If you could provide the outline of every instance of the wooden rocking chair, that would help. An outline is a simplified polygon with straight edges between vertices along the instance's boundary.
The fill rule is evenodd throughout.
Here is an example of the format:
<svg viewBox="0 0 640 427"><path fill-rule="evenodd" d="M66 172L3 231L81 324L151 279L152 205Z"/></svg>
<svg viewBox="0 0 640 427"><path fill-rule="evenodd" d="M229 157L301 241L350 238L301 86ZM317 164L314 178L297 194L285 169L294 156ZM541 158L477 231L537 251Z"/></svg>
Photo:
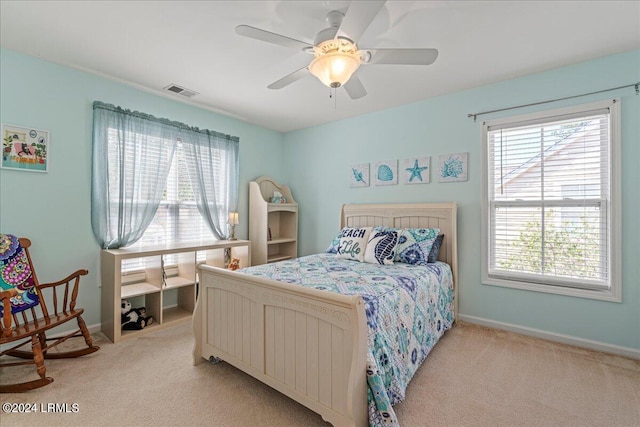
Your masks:
<svg viewBox="0 0 640 427"><path fill-rule="evenodd" d="M20 238L19 243L23 251L16 262L7 266L0 273L12 274L31 274L33 288L27 289L20 286L0 292L0 303L2 307L2 315L0 341L0 348L8 347L7 344L17 342L14 346L1 352L0 356L10 356L31 360L25 361L0 362L0 368L34 363L40 379L8 385L0 385L0 393L21 392L41 387L53 382L53 378L46 377L44 359L74 358L97 351L100 347L94 346L89 332L81 315L85 310L76 308L76 302L80 277L89 273L87 270L79 270L59 281L54 283L40 284L37 279L28 250L31 244L30 239ZM86 344L86 348L62 352L52 352L48 350L75 336L82 336ZM76 318L79 329L59 338L47 338L46 332ZM16 310L12 305L23 303L30 300L33 306ZM0 249L7 249L8 235L1 235L5 247ZM19 348L31 344L31 351L19 350ZM53 306L50 312L45 301L45 296ZM55 340L52 344L46 344L49 340Z"/></svg>

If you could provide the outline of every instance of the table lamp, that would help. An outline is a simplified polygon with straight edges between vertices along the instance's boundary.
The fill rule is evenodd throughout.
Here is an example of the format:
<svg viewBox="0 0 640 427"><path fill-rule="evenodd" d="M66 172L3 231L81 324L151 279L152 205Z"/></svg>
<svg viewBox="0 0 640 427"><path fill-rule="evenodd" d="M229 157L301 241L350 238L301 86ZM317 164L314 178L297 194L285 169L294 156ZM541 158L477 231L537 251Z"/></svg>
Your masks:
<svg viewBox="0 0 640 427"><path fill-rule="evenodd" d="M238 217L238 213L236 212L230 212L229 215L229 219L228 223L230 226L230 236L229 240L238 240L235 236L235 227L238 223L239 225Z"/></svg>

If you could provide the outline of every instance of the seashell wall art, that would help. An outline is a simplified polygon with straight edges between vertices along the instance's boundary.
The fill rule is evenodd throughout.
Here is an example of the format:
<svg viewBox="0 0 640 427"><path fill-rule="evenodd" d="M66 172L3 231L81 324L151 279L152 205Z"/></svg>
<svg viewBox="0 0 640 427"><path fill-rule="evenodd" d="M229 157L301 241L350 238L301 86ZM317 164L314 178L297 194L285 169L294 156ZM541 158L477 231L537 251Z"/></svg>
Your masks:
<svg viewBox="0 0 640 427"><path fill-rule="evenodd" d="M431 156L422 156L406 158L401 161L395 160L379 161L375 163L366 163L354 164L349 167L349 173L350 187L369 187L372 182L377 186L397 185L401 179L404 185L419 184L430 184L431 169L433 169L435 179L438 183L468 181L468 152L441 155L433 158L438 162L431 167ZM399 162L401 168L397 169Z"/></svg>
<svg viewBox="0 0 640 427"><path fill-rule="evenodd" d="M362 164L356 164L351 166L349 171L350 181L350 187L368 187L370 184L370 163L364 163Z"/></svg>
<svg viewBox="0 0 640 427"><path fill-rule="evenodd" d="M467 181L468 177L467 173L468 165L467 161L468 153L464 152L462 153L455 153L438 156L438 182L454 182Z"/></svg>
<svg viewBox="0 0 640 427"><path fill-rule="evenodd" d="M398 183L397 168L397 160L391 160L387 161L381 161L376 163L374 170L375 178L375 182L377 186L391 185L395 185Z"/></svg>

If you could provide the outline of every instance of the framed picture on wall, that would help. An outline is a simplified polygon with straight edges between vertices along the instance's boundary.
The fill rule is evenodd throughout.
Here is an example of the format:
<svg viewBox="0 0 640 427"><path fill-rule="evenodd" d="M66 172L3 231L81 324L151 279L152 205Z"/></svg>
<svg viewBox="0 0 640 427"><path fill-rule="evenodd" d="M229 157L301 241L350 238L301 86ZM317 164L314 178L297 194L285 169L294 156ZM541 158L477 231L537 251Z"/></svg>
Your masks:
<svg viewBox="0 0 640 427"><path fill-rule="evenodd" d="M404 184L424 184L429 183L430 171L430 159L429 155L424 157L415 157L404 159L404 171L403 169Z"/></svg>
<svg viewBox="0 0 640 427"><path fill-rule="evenodd" d="M2 159L0 163L0 168L38 172L47 172L48 168L48 163L50 139L49 131L6 124L2 124L1 130L2 138Z"/></svg>
<svg viewBox="0 0 640 427"><path fill-rule="evenodd" d="M467 181L468 177L467 168L468 170L468 165L467 161L468 153L464 152L465 153L457 153L442 155L439 156L438 161L438 182L454 182Z"/></svg>
<svg viewBox="0 0 640 427"><path fill-rule="evenodd" d="M349 174L350 178L350 187L368 187L370 184L370 163L364 163L362 164L356 164L351 166Z"/></svg>
<svg viewBox="0 0 640 427"><path fill-rule="evenodd" d="M389 160L387 161L380 161L375 164L375 182L377 186L392 185L396 185L398 182L397 170L398 168L397 164L398 164L397 160Z"/></svg>

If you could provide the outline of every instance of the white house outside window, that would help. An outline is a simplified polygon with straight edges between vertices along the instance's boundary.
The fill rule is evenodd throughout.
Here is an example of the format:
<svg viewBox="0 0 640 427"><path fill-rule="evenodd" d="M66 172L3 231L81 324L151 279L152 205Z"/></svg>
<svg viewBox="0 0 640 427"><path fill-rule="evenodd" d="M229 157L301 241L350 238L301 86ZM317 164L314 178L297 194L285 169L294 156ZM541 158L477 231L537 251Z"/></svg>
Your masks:
<svg viewBox="0 0 640 427"><path fill-rule="evenodd" d="M604 101L573 107L489 121L483 125L483 219L482 283L487 284L615 301L621 301L620 266L620 220L619 101Z"/></svg>

